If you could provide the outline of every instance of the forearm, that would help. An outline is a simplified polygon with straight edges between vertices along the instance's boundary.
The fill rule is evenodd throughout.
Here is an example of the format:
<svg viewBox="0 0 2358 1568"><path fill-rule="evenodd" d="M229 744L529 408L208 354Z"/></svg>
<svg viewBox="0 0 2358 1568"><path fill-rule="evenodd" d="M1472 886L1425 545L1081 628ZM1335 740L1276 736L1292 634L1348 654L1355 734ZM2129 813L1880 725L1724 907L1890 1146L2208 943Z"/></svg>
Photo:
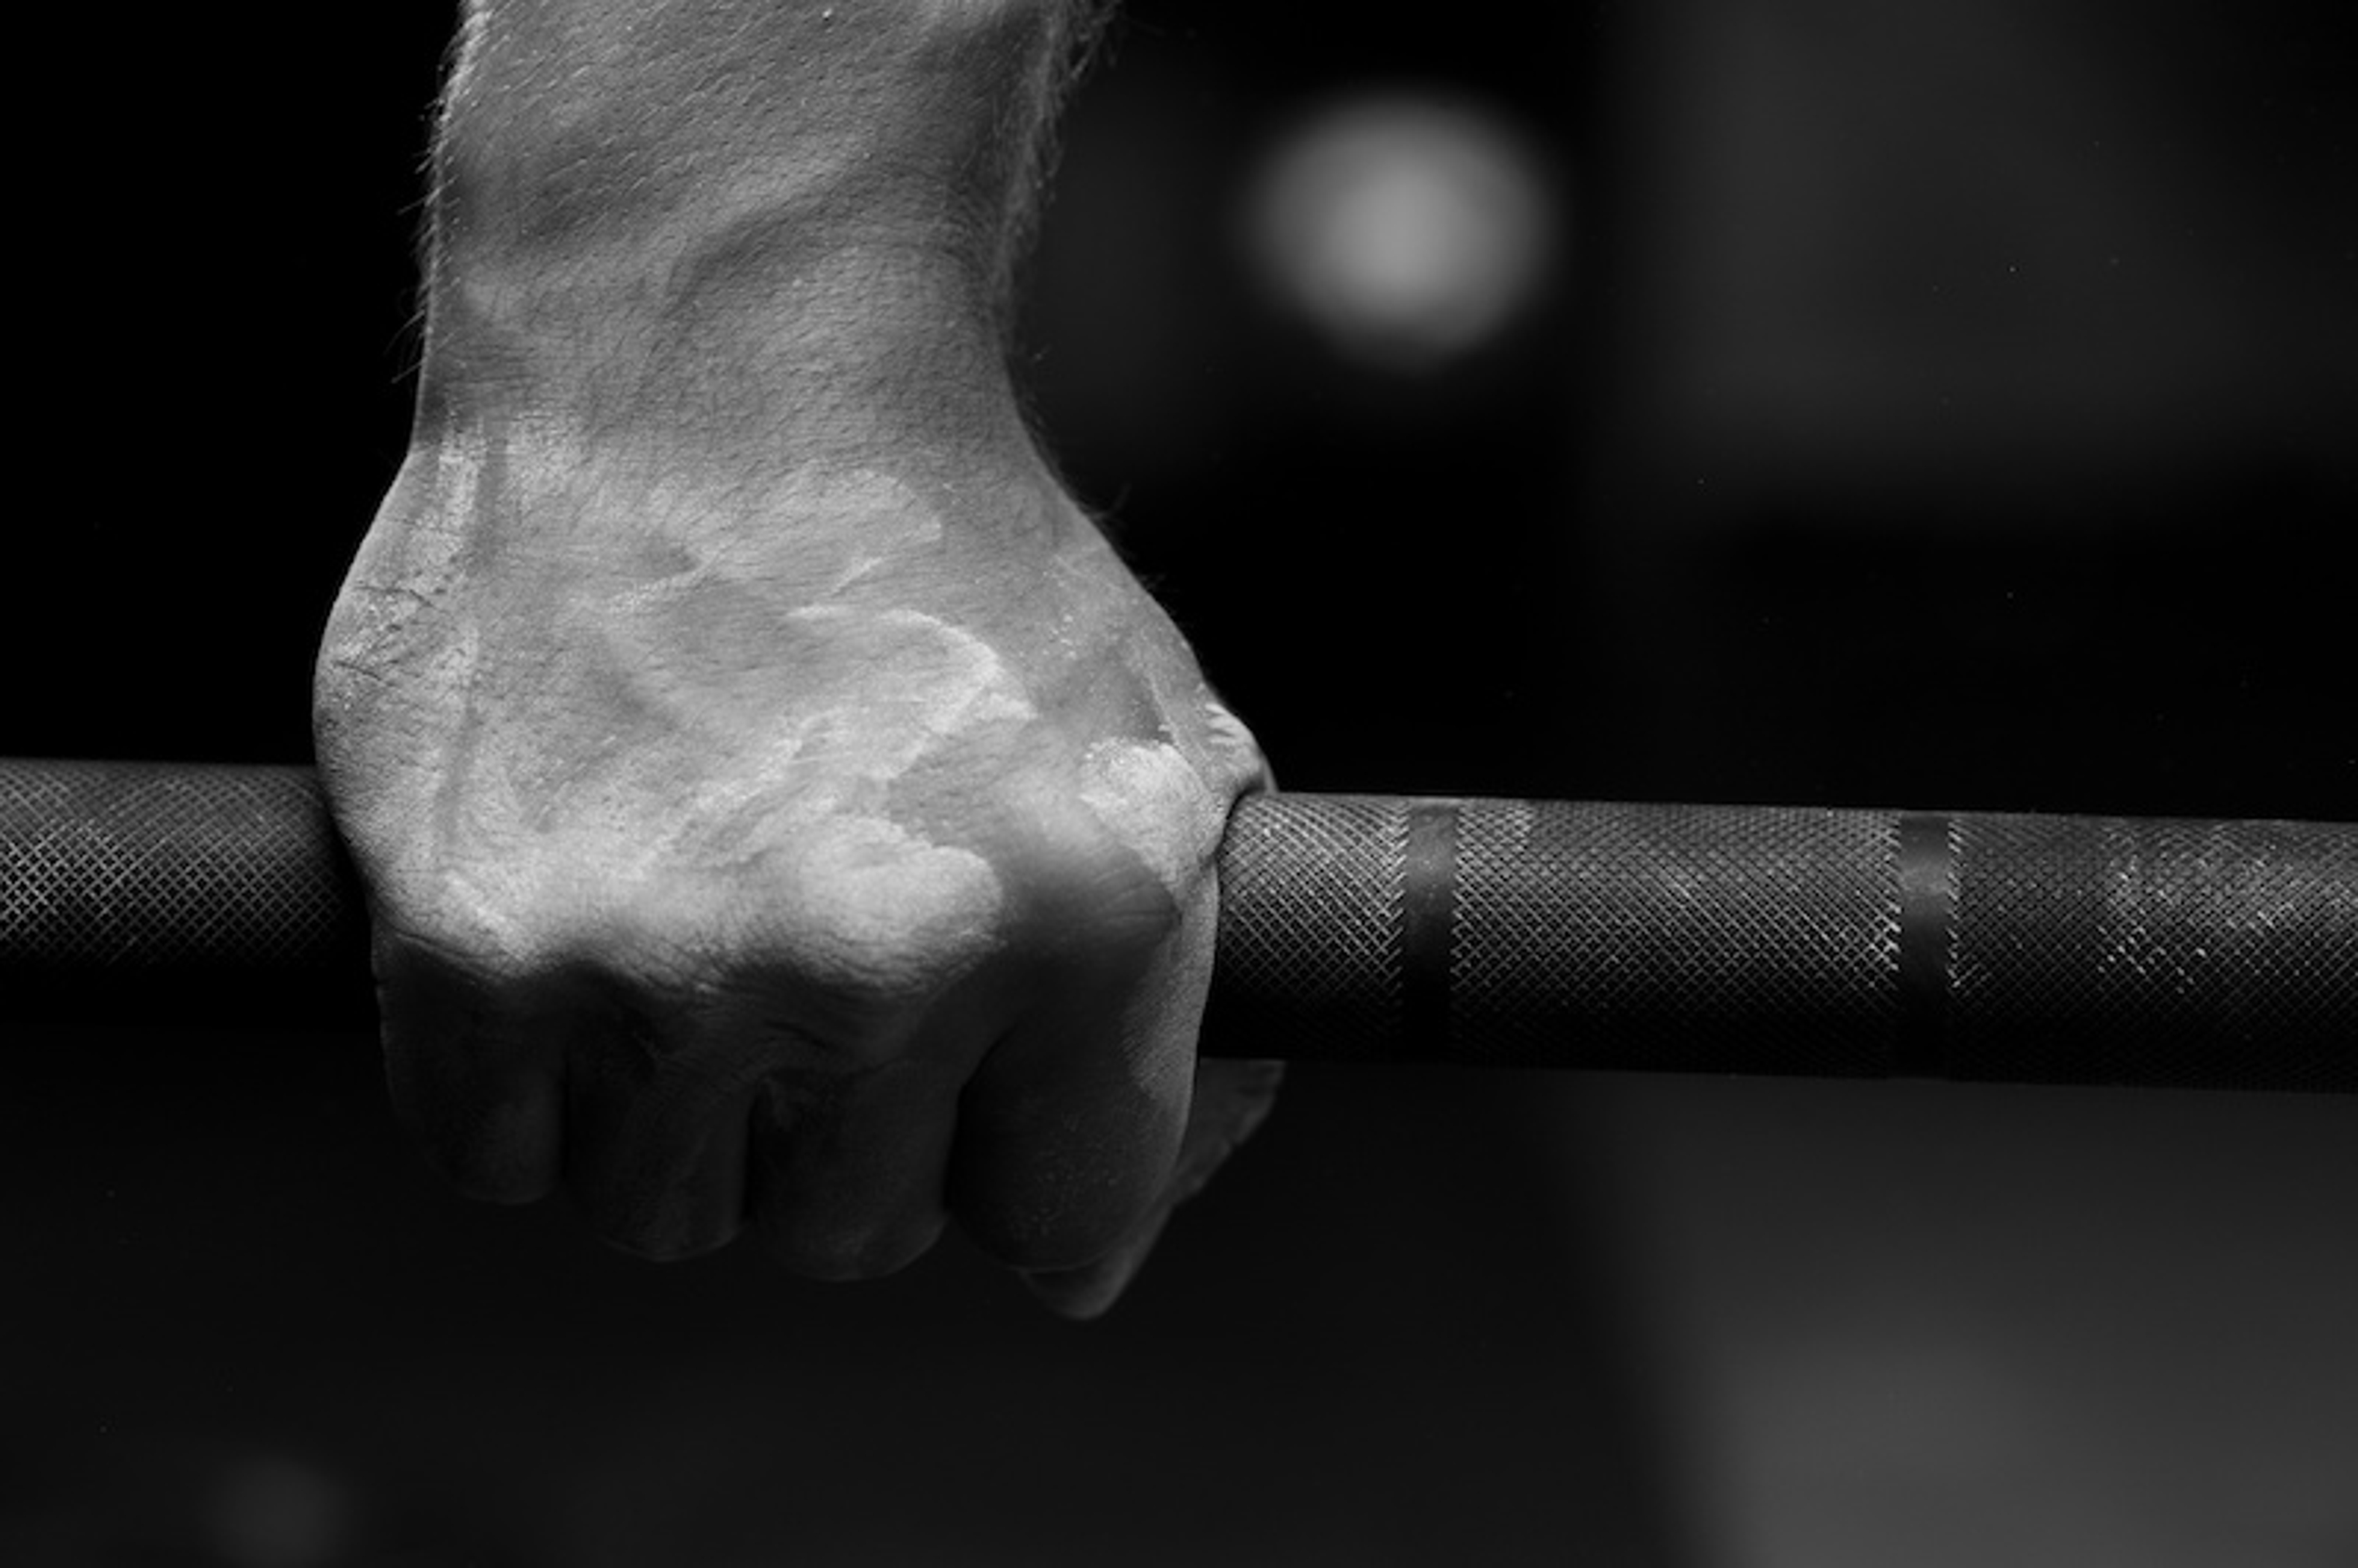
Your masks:
<svg viewBox="0 0 2358 1568"><path fill-rule="evenodd" d="M1000 439L1011 415L1001 351L1010 275L1024 230L1055 96L1080 45L1089 0L471 0L436 145L423 414L427 420L521 407L592 436L696 423L709 440L758 439L783 427L859 441L890 420L895 441Z"/></svg>

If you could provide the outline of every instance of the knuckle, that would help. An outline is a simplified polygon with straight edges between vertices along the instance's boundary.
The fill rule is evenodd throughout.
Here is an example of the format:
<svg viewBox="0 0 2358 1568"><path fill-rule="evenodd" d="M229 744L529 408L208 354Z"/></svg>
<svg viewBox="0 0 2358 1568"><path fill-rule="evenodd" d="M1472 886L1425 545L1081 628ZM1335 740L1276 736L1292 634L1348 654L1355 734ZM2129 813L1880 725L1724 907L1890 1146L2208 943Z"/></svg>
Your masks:
<svg viewBox="0 0 2358 1568"><path fill-rule="evenodd" d="M1184 903L1191 890L1206 876L1225 826L1227 801L1208 786L1195 763L1170 741L1104 740L1088 747L1082 757L1077 797L1114 844L1138 861L1173 902Z"/></svg>
<svg viewBox="0 0 2358 1568"><path fill-rule="evenodd" d="M1030 952L1118 958L1144 957L1167 941L1210 875L1219 818L1194 772L1167 745L1114 741L1091 747L1076 787L1040 797L1000 853L1018 917L1011 922Z"/></svg>
<svg viewBox="0 0 2358 1568"><path fill-rule="evenodd" d="M785 999L802 1033L851 1040L892 1034L889 1025L926 1005L1001 948L1006 911L1005 891L996 866L973 850L933 844L880 818L837 818L811 827L795 846L792 864L736 898L741 912L717 939L707 938L703 966L716 989L731 998Z"/></svg>

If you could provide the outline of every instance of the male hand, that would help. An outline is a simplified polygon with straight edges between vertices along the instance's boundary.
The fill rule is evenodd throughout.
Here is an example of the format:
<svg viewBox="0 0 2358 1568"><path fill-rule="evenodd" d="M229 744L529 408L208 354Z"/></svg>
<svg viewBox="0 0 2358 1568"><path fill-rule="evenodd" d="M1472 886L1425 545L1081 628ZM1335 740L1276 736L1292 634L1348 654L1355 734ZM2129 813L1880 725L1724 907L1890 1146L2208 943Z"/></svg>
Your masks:
<svg viewBox="0 0 2358 1568"><path fill-rule="evenodd" d="M1212 860L1233 801L1265 780L1259 751L1207 689L1180 637L1084 516L1033 463L951 484L886 467L784 460L772 473L719 472L654 449L600 449L522 420L488 438L453 434L411 457L367 540L330 624L319 674L319 764L373 896L386 1051L397 1106L463 1189L512 1202L568 1186L602 1234L632 1250L668 1258L716 1247L750 1222L795 1270L831 1279L883 1273L923 1252L950 1214L1058 1306L1083 1314L1110 1303L1166 1214L1261 1117L1275 1070L1193 1059L1217 917Z"/></svg>
<svg viewBox="0 0 2358 1568"><path fill-rule="evenodd" d="M1020 419L1001 352L1006 283L1055 91L1087 17L1065 0L583 0L559 13L518 0L471 0L437 146L426 343L415 444L339 599L319 665L317 735L323 782L372 895L385 1047L396 1105L463 1188L514 1202L565 1185L609 1238L658 1258L713 1249L750 1223L794 1269L828 1279L882 1274L922 1253L950 1217L1067 1313L1109 1304L1170 1211L1261 1118L1275 1069L1194 1061L1217 920L1212 858L1234 800L1266 779L1252 739L1215 701L1182 639L1046 470Z"/></svg>

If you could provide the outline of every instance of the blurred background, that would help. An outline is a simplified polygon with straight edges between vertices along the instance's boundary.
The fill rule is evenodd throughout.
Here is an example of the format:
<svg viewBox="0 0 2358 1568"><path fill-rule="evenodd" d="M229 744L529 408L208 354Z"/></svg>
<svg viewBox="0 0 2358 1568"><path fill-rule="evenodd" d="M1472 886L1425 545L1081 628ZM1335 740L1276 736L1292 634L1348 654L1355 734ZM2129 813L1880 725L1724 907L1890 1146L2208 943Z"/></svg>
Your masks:
<svg viewBox="0 0 2358 1568"><path fill-rule="evenodd" d="M441 1193L389 1126L367 1038L239 1029L110 1034L10 1016L0 1165L0 1558L30 1563L342 1564L1157 1563L2110 1564L2329 1568L2358 1561L2358 1103L2264 1096L1304 1068L1264 1138L1175 1228L1129 1303L1090 1328L1052 1324L958 1243L882 1285L808 1288L736 1253L658 1270L606 1252L561 1209L481 1210ZM2358 816L2349 532L2358 492L2358 74L2331 8L2290 0L1674 0L1432 13L1131 0L1066 120L1062 173L1027 288L1022 372L1056 458L1181 620L1292 788L2348 819ZM49 156L28 158L18 239L29 482L5 568L0 751L20 754L303 760L310 651L339 576L406 444L419 158L450 14L434 5L244 16L158 7L38 23Z"/></svg>

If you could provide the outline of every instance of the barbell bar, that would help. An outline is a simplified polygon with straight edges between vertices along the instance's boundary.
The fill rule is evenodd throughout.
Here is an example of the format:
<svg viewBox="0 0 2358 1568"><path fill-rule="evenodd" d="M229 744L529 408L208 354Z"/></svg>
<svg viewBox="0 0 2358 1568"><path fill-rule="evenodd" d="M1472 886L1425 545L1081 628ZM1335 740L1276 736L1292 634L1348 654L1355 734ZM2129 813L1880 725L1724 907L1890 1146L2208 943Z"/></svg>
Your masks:
<svg viewBox="0 0 2358 1568"><path fill-rule="evenodd" d="M1278 794L1241 802L1218 855L1222 915L1203 1049L1213 1054L1537 1067L2342 1091L2358 1088L2358 824ZM47 1007L89 1022L171 1019L203 995L235 1017L359 1023L368 1005L365 902L308 768L0 759L0 1010Z"/></svg>

